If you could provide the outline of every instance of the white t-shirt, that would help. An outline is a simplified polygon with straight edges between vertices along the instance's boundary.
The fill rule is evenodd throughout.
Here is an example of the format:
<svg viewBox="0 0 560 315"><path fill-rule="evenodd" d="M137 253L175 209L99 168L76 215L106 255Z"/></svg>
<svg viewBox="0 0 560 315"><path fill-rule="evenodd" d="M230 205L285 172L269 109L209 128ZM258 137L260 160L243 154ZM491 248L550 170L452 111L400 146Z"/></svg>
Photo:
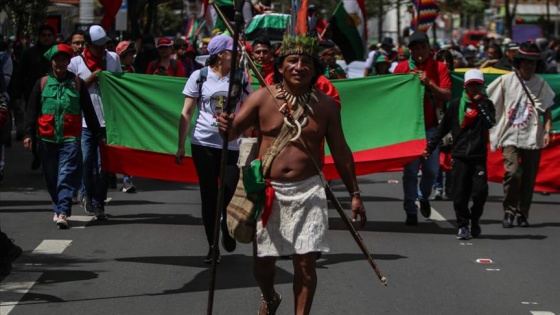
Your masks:
<svg viewBox="0 0 560 315"><path fill-rule="evenodd" d="M208 66L208 74L206 79L202 85L202 96L199 97L199 88L197 82L200 75L200 69L193 72L186 83L183 91L183 95L195 98L200 98L197 100L198 113L195 124L192 129L191 142L193 144L215 148L222 148L222 139L219 133L217 118L226 105L229 86L229 74L220 79ZM251 85L247 84L243 89L240 102L236 106L234 112L237 112L241 104L245 99L248 93L252 92ZM239 150L237 139L229 142L228 149L233 150Z"/></svg>
<svg viewBox="0 0 560 315"><path fill-rule="evenodd" d="M101 96L101 91L98 82L93 82L88 89L100 126L105 128L105 123L103 107ZM89 77L92 73L87 66L82 56L79 55L72 58L67 69L77 75L84 80ZM119 56L114 52L106 51L106 70L108 71L122 73ZM82 127L87 127L87 125L84 118L82 120Z"/></svg>

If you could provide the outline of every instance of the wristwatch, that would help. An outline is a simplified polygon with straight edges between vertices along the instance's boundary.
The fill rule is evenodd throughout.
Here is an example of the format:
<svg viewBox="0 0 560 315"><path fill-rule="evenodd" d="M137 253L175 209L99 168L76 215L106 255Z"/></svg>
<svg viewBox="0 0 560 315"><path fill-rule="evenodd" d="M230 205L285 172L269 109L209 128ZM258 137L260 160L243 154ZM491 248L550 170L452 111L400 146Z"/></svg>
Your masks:
<svg viewBox="0 0 560 315"><path fill-rule="evenodd" d="M545 130L545 134L551 135L554 133L550 130Z"/></svg>

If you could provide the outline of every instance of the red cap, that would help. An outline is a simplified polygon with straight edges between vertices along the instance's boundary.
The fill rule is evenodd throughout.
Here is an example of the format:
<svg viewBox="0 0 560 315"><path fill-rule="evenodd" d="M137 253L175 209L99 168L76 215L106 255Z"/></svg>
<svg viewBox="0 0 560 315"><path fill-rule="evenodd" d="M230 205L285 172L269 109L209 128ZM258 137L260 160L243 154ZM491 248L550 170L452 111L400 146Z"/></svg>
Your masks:
<svg viewBox="0 0 560 315"><path fill-rule="evenodd" d="M58 53L65 53L69 55L70 57L74 56L74 51L69 45L63 44L59 44L57 45Z"/></svg>
<svg viewBox="0 0 560 315"><path fill-rule="evenodd" d="M167 37L160 37L157 42L156 47L156 48L163 47L161 46L169 47L173 45L173 41Z"/></svg>

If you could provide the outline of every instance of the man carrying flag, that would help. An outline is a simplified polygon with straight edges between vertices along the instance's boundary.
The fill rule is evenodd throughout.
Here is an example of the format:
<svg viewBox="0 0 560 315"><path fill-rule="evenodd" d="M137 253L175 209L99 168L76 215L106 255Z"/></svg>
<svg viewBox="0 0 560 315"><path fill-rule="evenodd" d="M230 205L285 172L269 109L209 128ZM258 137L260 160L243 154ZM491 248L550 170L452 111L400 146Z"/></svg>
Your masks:
<svg viewBox="0 0 560 315"><path fill-rule="evenodd" d="M411 54L409 59L398 64L394 71L395 74L402 73L412 73L416 74L425 88L423 107L426 136L428 140L434 136L438 122L436 112L443 109L444 104L451 99L451 79L446 65L431 58L430 54L429 39L426 33L417 31L410 36L408 45ZM420 211L425 218L430 217L431 209L429 199L437 174L439 166L439 151L436 147L428 158L424 159L420 157L405 165L403 177L404 201L404 209L407 216L405 224L410 225L418 225L417 217L418 207L415 200L420 202ZM418 173L420 168L422 164L422 175L418 189Z"/></svg>

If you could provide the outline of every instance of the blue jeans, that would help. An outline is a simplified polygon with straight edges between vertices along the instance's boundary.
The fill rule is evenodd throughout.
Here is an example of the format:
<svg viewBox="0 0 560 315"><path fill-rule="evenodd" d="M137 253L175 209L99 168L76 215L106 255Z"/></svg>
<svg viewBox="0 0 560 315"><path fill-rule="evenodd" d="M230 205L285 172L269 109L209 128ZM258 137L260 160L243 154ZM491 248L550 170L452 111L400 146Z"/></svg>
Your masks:
<svg viewBox="0 0 560 315"><path fill-rule="evenodd" d="M60 215L71 216L72 200L73 194L80 180L81 173L80 164L81 157L79 140L60 144L47 142L38 140L37 145L38 153L43 166L43 171L48 191L51 197L54 212Z"/></svg>
<svg viewBox="0 0 560 315"><path fill-rule="evenodd" d="M437 147L427 159L420 157L404 166L403 177L404 203L404 210L409 215L414 215L418 213L418 207L415 203L417 199L424 201L429 199L439 168L439 149ZM426 130L426 137L428 141L435 134L436 128L433 128ZM418 186L418 173L420 169L422 165L422 174L419 187Z"/></svg>
<svg viewBox="0 0 560 315"><path fill-rule="evenodd" d="M92 207L104 207L107 197L109 177L109 173L104 172L102 169L100 147L98 141L90 131L86 128L82 128L81 146L83 161L83 169L81 195L92 199Z"/></svg>

